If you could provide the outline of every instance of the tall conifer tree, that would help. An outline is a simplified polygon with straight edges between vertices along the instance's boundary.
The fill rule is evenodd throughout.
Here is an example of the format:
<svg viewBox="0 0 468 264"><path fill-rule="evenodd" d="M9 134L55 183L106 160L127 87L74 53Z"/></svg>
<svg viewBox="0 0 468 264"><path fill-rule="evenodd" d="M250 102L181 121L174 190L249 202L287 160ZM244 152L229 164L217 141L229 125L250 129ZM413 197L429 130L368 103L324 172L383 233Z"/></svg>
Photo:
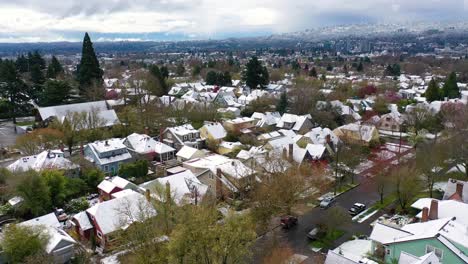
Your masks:
<svg viewBox="0 0 468 264"><path fill-rule="evenodd" d="M90 38L88 34L89 33L85 33L82 50L82 55L80 63L77 70L78 74L77 79L78 79L81 96L82 95L86 94L86 90L94 85L101 85L103 72L99 65L99 62L97 58Z"/></svg>

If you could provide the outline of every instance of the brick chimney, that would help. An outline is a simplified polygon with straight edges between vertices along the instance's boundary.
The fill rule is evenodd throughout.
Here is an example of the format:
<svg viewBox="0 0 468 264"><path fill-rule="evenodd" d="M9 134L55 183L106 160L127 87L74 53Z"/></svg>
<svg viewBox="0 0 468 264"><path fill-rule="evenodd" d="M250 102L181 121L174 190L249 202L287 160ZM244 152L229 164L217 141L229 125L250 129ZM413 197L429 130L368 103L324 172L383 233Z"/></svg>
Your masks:
<svg viewBox="0 0 468 264"><path fill-rule="evenodd" d="M291 162L293 160L293 156L294 146L293 144L289 144L289 150L288 157Z"/></svg>
<svg viewBox="0 0 468 264"><path fill-rule="evenodd" d="M464 184L460 182L457 182L456 187L456 192L460 197L460 198L463 202L463 190Z"/></svg>
<svg viewBox="0 0 468 264"><path fill-rule="evenodd" d="M282 157L283 159L287 159L288 155L287 152L289 151L285 148L283 148Z"/></svg>
<svg viewBox="0 0 468 264"><path fill-rule="evenodd" d="M148 189L146 189L145 192L145 197L148 202L150 202L151 198L150 190Z"/></svg>
<svg viewBox="0 0 468 264"><path fill-rule="evenodd" d="M422 210L422 213L421 222L427 222L429 217L429 209L426 207L425 206Z"/></svg>
<svg viewBox="0 0 468 264"><path fill-rule="evenodd" d="M159 135L159 139L162 144L164 137L164 129L162 128L160 128Z"/></svg>
<svg viewBox="0 0 468 264"><path fill-rule="evenodd" d="M223 185L221 181L222 173L221 169L217 168L216 171L216 177L215 175L216 183L216 198L218 199L222 199L224 198L223 191Z"/></svg>
<svg viewBox="0 0 468 264"><path fill-rule="evenodd" d="M147 135L149 135L149 128L146 126L144 129L144 133Z"/></svg>
<svg viewBox="0 0 468 264"><path fill-rule="evenodd" d="M429 213L429 219L432 220L438 219L438 200L434 199L431 200L431 201Z"/></svg>

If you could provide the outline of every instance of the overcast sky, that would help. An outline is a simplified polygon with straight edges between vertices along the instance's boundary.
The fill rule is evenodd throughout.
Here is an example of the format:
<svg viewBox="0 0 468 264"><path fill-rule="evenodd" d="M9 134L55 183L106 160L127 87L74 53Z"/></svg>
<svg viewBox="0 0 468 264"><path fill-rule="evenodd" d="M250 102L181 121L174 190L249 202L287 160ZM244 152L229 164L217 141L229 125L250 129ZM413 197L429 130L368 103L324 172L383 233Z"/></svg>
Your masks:
<svg viewBox="0 0 468 264"><path fill-rule="evenodd" d="M264 35L275 33L288 32L317 27L341 24L362 23L432 21L459 20L468 20L468 0L291 0L0 0L0 42L73 41L80 41L84 32L89 31L94 41L113 40L124 40L198 39Z"/></svg>

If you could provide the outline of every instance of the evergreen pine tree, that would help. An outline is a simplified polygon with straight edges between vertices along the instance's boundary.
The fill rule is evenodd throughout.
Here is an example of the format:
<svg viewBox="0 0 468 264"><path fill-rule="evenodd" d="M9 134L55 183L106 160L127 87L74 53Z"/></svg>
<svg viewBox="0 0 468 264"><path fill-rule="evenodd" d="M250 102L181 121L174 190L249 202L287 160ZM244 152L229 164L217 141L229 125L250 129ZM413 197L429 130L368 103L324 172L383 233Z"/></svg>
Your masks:
<svg viewBox="0 0 468 264"><path fill-rule="evenodd" d="M447 78L444 84L442 91L443 91L443 95L444 97L453 98L458 98L460 95L460 91L457 84L457 77L455 72L451 72Z"/></svg>
<svg viewBox="0 0 468 264"><path fill-rule="evenodd" d="M429 83L428 87L425 93L426 100L430 102L438 100L440 100L442 96L441 97L441 92L438 85L434 79L432 79Z"/></svg>
<svg viewBox="0 0 468 264"><path fill-rule="evenodd" d="M4 60L0 65L0 96L8 101L9 109L11 109L10 115L13 119L13 123L16 124L16 117L21 114L30 111L29 103L31 96L31 90L19 77L15 62L8 60Z"/></svg>
<svg viewBox="0 0 468 264"><path fill-rule="evenodd" d="M215 85L217 82L217 73L214 71L209 71L206 76L205 81L207 85Z"/></svg>
<svg viewBox="0 0 468 264"><path fill-rule="evenodd" d="M16 62L16 66L17 70L21 73L24 73L29 71L28 63L28 59L23 55L19 55L21 56L18 56Z"/></svg>
<svg viewBox="0 0 468 264"><path fill-rule="evenodd" d="M310 76L316 78L318 77L318 75L315 67L314 67L310 70L309 75Z"/></svg>
<svg viewBox="0 0 468 264"><path fill-rule="evenodd" d="M44 90L41 96L40 105L43 106L51 106L65 104L70 97L70 94L72 89L69 83L65 81L55 80L48 80L44 85Z"/></svg>
<svg viewBox="0 0 468 264"><path fill-rule="evenodd" d="M77 77L79 84L80 92L81 96L85 94L87 89L93 85L101 85L103 72L100 68L99 63L94 50L93 45L89 36L88 33L85 33L82 49L82 55L80 63L77 69Z"/></svg>
<svg viewBox="0 0 468 264"><path fill-rule="evenodd" d="M280 101L279 99L278 103L276 107L276 110L282 115L286 112L288 105L288 101L286 92L283 92L280 97Z"/></svg>
<svg viewBox="0 0 468 264"><path fill-rule="evenodd" d="M364 69L362 61L361 61L357 67L357 71L360 72L362 72Z"/></svg>
<svg viewBox="0 0 468 264"><path fill-rule="evenodd" d="M62 66L55 56L53 56L51 61L47 69L47 78L56 78L59 74L63 72L63 68Z"/></svg>
<svg viewBox="0 0 468 264"><path fill-rule="evenodd" d="M261 63L256 56L253 56L247 64L242 76L242 78L250 88L255 89L259 86L262 88L269 83L269 76L267 68L261 64Z"/></svg>

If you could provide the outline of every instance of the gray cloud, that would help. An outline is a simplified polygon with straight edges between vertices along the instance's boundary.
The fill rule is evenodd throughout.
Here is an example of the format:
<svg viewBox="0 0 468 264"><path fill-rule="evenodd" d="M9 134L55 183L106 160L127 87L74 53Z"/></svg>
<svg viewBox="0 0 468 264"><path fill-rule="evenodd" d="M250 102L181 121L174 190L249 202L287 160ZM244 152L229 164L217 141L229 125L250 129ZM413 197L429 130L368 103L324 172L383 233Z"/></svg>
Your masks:
<svg viewBox="0 0 468 264"><path fill-rule="evenodd" d="M0 0L0 34L13 37L17 36L53 40L61 32L77 32L88 31L102 33L135 33L139 34L158 33L184 34L194 36L207 37L219 35L228 36L230 32L285 32L338 24L388 22L406 22L426 20L434 21L466 18L468 14L467 5L468 0L322 0L297 0L293 1L279 0L239 0L231 1L209 0L51 0ZM38 31L46 31L39 35Z"/></svg>

